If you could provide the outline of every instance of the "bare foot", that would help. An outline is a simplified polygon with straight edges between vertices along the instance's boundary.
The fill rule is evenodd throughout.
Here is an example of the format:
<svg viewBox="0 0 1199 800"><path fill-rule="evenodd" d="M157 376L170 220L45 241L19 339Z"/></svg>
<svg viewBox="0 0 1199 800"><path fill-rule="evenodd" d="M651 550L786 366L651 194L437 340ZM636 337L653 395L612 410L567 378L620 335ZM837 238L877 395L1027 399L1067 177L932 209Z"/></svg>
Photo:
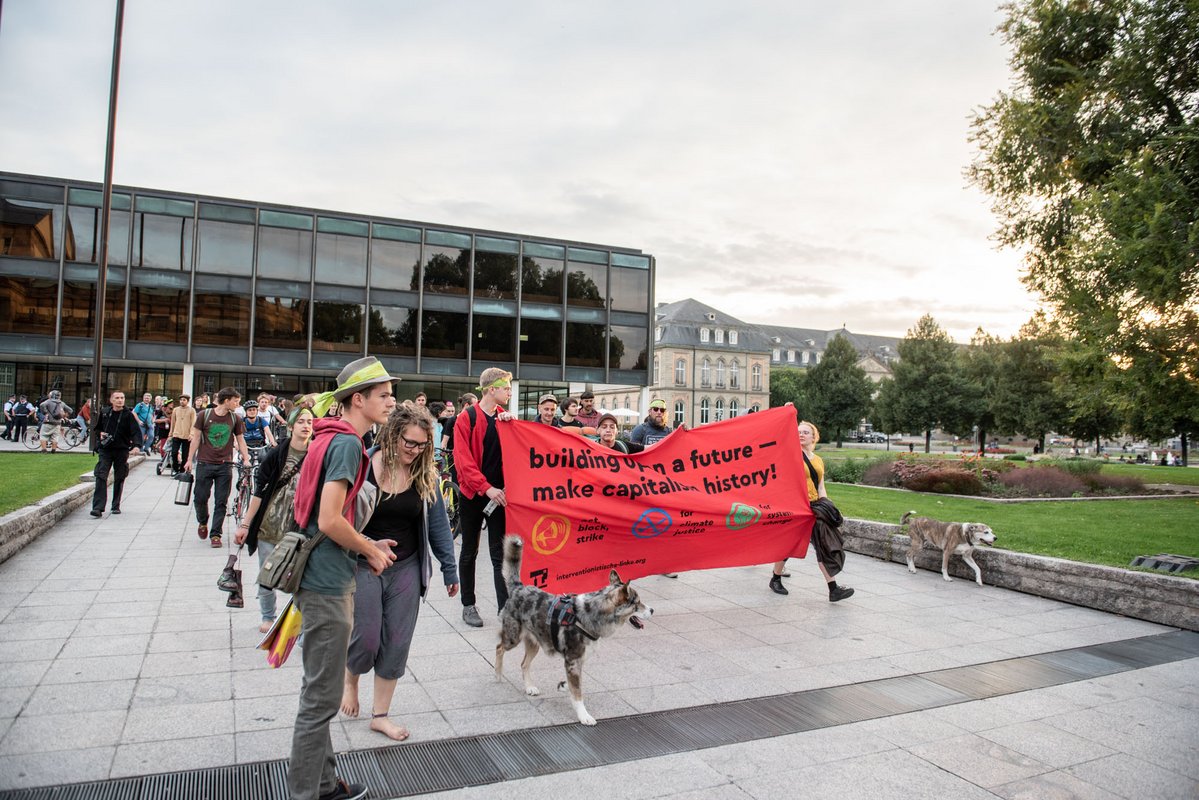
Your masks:
<svg viewBox="0 0 1199 800"><path fill-rule="evenodd" d="M264 620L260 625L259 632L264 634L269 632L274 623L273 620Z"/></svg>
<svg viewBox="0 0 1199 800"><path fill-rule="evenodd" d="M340 708L341 713L347 716L356 718L359 714L359 704L356 681L352 686L347 680L344 686L342 702Z"/></svg>
<svg viewBox="0 0 1199 800"><path fill-rule="evenodd" d="M409 737L410 733L407 728L397 725L389 720L386 713L379 715L374 715L371 721L370 726L371 730L382 733L391 739L397 741L403 741Z"/></svg>

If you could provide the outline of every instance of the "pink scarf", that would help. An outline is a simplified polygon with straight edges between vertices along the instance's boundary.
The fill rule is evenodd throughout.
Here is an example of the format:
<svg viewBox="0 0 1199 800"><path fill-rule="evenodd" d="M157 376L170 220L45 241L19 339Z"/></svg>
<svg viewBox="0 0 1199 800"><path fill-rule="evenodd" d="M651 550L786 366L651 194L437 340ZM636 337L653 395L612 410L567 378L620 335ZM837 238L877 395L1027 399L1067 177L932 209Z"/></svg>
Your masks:
<svg viewBox="0 0 1199 800"><path fill-rule="evenodd" d="M323 418L315 421L313 437L310 442L307 456L303 461L294 499L294 517L301 530L306 529L316 508L316 498L321 486L324 458L334 435L339 434L348 434L359 438L360 448L363 443L353 427L339 418ZM369 463L364 449L356 478L347 495L343 514L352 525L354 520L354 500L364 481Z"/></svg>

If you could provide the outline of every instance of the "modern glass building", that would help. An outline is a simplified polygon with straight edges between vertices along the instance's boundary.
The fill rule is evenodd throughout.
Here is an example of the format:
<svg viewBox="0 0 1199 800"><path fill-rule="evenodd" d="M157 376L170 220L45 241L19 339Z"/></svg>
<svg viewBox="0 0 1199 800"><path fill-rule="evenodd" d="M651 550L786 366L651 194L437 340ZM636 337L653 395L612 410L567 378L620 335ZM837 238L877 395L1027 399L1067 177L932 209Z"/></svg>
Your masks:
<svg viewBox="0 0 1199 800"><path fill-rule="evenodd" d="M655 262L639 250L459 227L119 186L113 196L104 323L104 361L108 387L175 395L186 374L194 375L194 393L234 385L248 393L264 390L285 394L327 388L343 364L366 353L378 357L400 378L402 398L423 389L433 398L453 397L475 385L480 370L493 365L512 370L527 397L575 383L648 385ZM37 394L59 387L69 402L91 396L101 185L92 183L0 172L0 394Z"/></svg>

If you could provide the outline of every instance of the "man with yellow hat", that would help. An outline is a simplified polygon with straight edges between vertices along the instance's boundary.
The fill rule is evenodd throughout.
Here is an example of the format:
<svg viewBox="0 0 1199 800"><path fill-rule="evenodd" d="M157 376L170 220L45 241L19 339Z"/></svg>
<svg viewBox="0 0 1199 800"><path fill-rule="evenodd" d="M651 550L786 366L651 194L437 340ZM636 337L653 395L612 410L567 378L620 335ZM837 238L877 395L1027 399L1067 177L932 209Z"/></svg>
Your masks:
<svg viewBox="0 0 1199 800"><path fill-rule="evenodd" d="M367 787L338 780L334 771L335 757L328 727L340 705L352 625L356 562L360 556L377 576L395 559L394 540L372 540L358 533L353 525L354 500L365 479L368 466L362 438L372 425L385 423L396 405L392 385L395 381L377 359L368 356L348 364L338 376L337 389L314 397L314 433L301 470L295 497L295 522L308 537L325 536L310 554L300 587L293 599L302 614L304 674L289 765L288 782L292 800L356 800L367 795ZM334 402L342 404L340 417L323 418Z"/></svg>

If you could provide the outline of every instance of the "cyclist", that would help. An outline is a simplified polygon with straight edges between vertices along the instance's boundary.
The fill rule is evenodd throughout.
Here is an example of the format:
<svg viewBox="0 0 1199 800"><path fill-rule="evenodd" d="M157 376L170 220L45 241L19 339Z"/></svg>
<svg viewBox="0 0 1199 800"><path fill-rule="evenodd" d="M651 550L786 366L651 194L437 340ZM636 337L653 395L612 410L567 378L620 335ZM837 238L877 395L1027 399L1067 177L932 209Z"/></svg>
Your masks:
<svg viewBox="0 0 1199 800"><path fill-rule="evenodd" d="M247 447L251 449L261 449L268 446L273 448L276 444L276 439L271 431L268 417L260 413L259 403L252 401L247 401L244 406L245 412L245 439Z"/></svg>
<svg viewBox="0 0 1199 800"><path fill-rule="evenodd" d="M39 409L42 419L40 434L40 451L46 452L48 443L53 453L58 451L58 441L56 437L59 435L61 423L74 415L73 410L61 400L61 394L59 390L51 390L47 399L40 404Z"/></svg>

